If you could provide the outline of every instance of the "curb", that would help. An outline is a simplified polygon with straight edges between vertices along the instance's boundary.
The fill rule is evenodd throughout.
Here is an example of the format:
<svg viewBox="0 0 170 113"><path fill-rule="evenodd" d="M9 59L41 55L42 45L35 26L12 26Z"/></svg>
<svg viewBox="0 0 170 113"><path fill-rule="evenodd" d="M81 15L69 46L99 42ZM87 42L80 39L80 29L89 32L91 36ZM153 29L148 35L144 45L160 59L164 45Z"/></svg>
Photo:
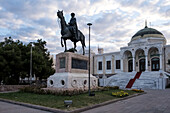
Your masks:
<svg viewBox="0 0 170 113"><path fill-rule="evenodd" d="M46 111L57 113L66 113L66 112L55 108L51 108L38 105L28 104L30 103L17 102L12 100L4 99L0 98L0 101L9 103L23 106L27 107L41 110Z"/></svg>
<svg viewBox="0 0 170 113"><path fill-rule="evenodd" d="M57 113L77 113L92 109L102 106L106 105L120 101L128 99L134 97L141 95L146 94L146 92L142 92L144 93L140 93L136 94L121 98L113 100L108 101L98 104L94 105L81 108L76 109L72 111L66 111L54 108L47 107L38 105L35 105L27 103L19 102L11 100L5 99L0 98L0 101L9 103L23 106L32 108L41 110L46 111Z"/></svg>
<svg viewBox="0 0 170 113"><path fill-rule="evenodd" d="M77 113L85 111L99 107L113 103L124 100L134 97L145 94L147 93L145 92L141 93L140 93L132 95L125 97L113 100L108 101L98 104L86 107L77 109L76 110L67 112L68 113Z"/></svg>

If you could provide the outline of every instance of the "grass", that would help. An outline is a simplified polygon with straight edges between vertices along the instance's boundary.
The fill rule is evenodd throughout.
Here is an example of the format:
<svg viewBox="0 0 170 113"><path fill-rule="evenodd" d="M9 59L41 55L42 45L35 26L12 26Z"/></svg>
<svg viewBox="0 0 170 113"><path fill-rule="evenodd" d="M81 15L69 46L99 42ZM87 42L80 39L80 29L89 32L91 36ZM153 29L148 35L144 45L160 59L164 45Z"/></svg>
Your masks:
<svg viewBox="0 0 170 113"><path fill-rule="evenodd" d="M64 100L72 100L73 102L74 103L70 106L69 110L73 110L74 109L92 105L97 104L110 100L116 99L119 97L115 97L110 94L113 92L121 91L120 88L119 90L115 90L103 91L95 92L95 96L88 96L88 93L84 94L77 95L73 96L62 96L48 95L42 94L26 93L22 92L8 93L2 93L0 94L0 98L2 98L17 101L27 103L38 105L49 107L53 108L62 109L62 110L67 109L64 105ZM125 91L128 92L129 95L135 94L136 92L128 90Z"/></svg>

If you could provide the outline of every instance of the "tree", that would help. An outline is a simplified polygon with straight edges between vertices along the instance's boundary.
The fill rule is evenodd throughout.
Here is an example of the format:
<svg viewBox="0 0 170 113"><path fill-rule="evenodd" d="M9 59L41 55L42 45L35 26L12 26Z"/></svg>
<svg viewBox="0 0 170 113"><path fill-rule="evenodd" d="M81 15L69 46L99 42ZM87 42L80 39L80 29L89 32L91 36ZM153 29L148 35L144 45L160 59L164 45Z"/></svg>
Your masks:
<svg viewBox="0 0 170 113"><path fill-rule="evenodd" d="M46 46L46 42L44 41L41 40L43 39L38 39L40 40L36 40L38 41L33 43L34 44L33 51L33 73L37 76L35 77L39 77L40 80L45 79L51 75L54 74L55 70L52 68L53 64L53 60L54 59L50 58L50 54L45 47Z"/></svg>
<svg viewBox="0 0 170 113"><path fill-rule="evenodd" d="M3 81L4 84L18 84L19 82L19 78L21 78L30 77L27 75L30 75L30 54L31 43L30 43L27 45L25 45L20 41L19 40L15 41L10 37L9 38L5 38L5 40L4 42L0 42L0 81ZM38 76L40 79L45 79L49 76L53 74L55 71L52 67L53 63L51 58L50 57L49 58L50 54L45 47L46 43L45 41L41 41L43 40L41 39L33 43L34 44L32 56L33 56L33 74L35 74L37 78Z"/></svg>
<svg viewBox="0 0 170 113"><path fill-rule="evenodd" d="M9 38L5 38L5 41L0 43L1 48L1 52L0 57L2 58L0 62L0 67L2 68L1 77L1 79L5 82L3 83L10 84L17 84L19 81L19 74L21 70L20 69L22 63L21 58L21 51L19 47L18 48L19 40L18 42L14 42L12 38L10 36Z"/></svg>

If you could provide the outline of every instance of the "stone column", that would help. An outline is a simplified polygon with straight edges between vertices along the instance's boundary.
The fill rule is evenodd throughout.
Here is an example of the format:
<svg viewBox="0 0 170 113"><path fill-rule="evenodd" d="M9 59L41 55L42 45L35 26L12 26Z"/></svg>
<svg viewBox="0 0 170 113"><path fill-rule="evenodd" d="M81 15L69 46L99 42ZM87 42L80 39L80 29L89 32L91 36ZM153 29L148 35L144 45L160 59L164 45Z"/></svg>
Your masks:
<svg viewBox="0 0 170 113"><path fill-rule="evenodd" d="M135 57L133 57L133 73L135 70Z"/></svg>
<svg viewBox="0 0 170 113"><path fill-rule="evenodd" d="M148 72L148 55L146 53L145 58L145 72Z"/></svg>
<svg viewBox="0 0 170 113"><path fill-rule="evenodd" d="M121 70L123 73L123 57L121 60Z"/></svg>
<svg viewBox="0 0 170 113"><path fill-rule="evenodd" d="M146 46L144 51L145 53L145 72L148 72L148 48Z"/></svg>
<svg viewBox="0 0 170 113"><path fill-rule="evenodd" d="M112 73L115 73L115 69L114 66L115 68L114 63L114 56L112 56L112 66L111 64L112 68L111 66Z"/></svg>
<svg viewBox="0 0 170 113"><path fill-rule="evenodd" d="M160 70L162 70L162 54L160 54Z"/></svg>
<svg viewBox="0 0 170 113"><path fill-rule="evenodd" d="M105 64L106 64L105 56L103 56L103 68L102 66L103 71L103 75L107 74L106 73L106 68Z"/></svg>
<svg viewBox="0 0 170 113"><path fill-rule="evenodd" d="M131 51L132 54L132 58L133 68L132 72L135 72L135 68L136 64L135 61L136 63L135 58L135 52L133 51Z"/></svg>
<svg viewBox="0 0 170 113"><path fill-rule="evenodd" d="M93 66L94 70L94 74L97 74L97 67L98 69L97 65L98 61L97 63L97 59L98 58L94 57L94 63L93 61L94 65L94 68Z"/></svg>

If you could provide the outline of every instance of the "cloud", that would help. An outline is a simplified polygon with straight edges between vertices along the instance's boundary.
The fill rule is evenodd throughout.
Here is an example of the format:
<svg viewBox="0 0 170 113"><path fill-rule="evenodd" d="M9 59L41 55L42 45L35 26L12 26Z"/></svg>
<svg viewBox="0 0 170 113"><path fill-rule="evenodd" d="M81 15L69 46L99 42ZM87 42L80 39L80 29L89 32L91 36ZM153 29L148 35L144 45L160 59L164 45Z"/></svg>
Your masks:
<svg viewBox="0 0 170 113"><path fill-rule="evenodd" d="M18 39L27 43L30 41L35 41L40 38L47 41L47 47L52 54L55 54L64 51L60 44L60 29L58 25L58 21L56 13L59 10L63 10L66 22L70 21L70 13L73 12L76 14L77 21L78 23L78 27L86 37L86 45L88 48L88 28L87 23L90 22L94 25L91 26L91 41L92 47L96 52L98 45L104 48L105 52L119 51L120 47L127 46L127 44L131 39L131 38L136 32L144 27L144 22L147 18L148 23L151 22L151 27L155 28L163 33L166 37L168 42L170 41L169 27L170 11L170 4L169 0L114 0L54 0L5 0L1 0L0 3L0 41L3 41L3 38L7 37L12 36L12 38ZM67 41L67 47L69 48L73 47L72 41ZM81 44L77 43L78 48L81 48Z"/></svg>

